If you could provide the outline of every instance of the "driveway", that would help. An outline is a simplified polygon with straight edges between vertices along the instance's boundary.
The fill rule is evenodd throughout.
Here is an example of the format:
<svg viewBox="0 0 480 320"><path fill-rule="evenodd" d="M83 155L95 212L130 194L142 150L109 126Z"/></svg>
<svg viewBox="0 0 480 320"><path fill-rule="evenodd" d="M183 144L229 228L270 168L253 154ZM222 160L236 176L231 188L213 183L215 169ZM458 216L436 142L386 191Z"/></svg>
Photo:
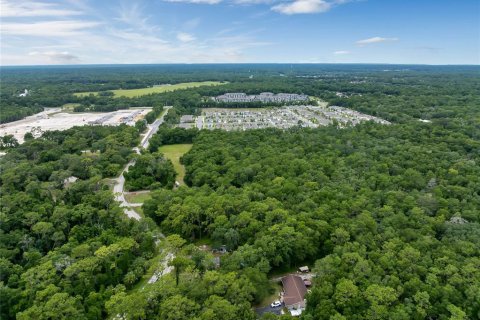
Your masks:
<svg viewBox="0 0 480 320"><path fill-rule="evenodd" d="M258 316L262 316L265 313L273 313L277 315L281 315L281 312L283 308L283 306L281 306L273 308L269 306L265 307L259 308L254 309Z"/></svg>

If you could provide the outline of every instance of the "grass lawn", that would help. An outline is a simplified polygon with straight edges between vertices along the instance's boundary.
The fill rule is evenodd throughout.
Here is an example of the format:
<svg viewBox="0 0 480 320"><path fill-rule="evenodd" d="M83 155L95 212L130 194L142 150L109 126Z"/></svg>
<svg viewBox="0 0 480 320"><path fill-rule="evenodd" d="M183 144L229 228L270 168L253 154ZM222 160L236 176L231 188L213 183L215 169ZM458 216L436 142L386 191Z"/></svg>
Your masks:
<svg viewBox="0 0 480 320"><path fill-rule="evenodd" d="M192 144L175 144L173 145L166 145L159 147L159 151L165 155L165 157L171 160L173 164L174 168L177 173L177 179L183 186L184 182L185 170L184 166L180 162L180 157L191 149Z"/></svg>
<svg viewBox="0 0 480 320"><path fill-rule="evenodd" d="M114 93L114 97L120 97L122 96L132 98L130 97L135 97L155 93L160 93L196 87L205 86L217 85L226 84L221 82L215 81L205 81L201 82L189 82L170 85L165 85L156 87L152 87L136 89L126 89L110 90ZM78 97L87 96L91 94L95 95L99 92L81 92L77 93L73 94Z"/></svg>
<svg viewBox="0 0 480 320"><path fill-rule="evenodd" d="M150 193L140 193L136 194L130 193L126 193L125 195L125 199L130 203L144 203L145 201L150 199L151 197Z"/></svg>

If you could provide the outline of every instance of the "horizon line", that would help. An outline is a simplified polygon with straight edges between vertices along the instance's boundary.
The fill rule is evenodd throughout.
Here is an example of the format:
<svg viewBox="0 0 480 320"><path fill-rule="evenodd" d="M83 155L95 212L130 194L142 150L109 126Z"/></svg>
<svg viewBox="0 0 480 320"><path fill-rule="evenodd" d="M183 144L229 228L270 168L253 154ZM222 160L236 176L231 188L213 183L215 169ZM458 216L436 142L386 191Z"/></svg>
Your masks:
<svg viewBox="0 0 480 320"><path fill-rule="evenodd" d="M480 66L480 63L476 64L433 64L411 63L390 63L368 62L214 62L192 63L185 62L165 63L160 62L158 63L107 63L63 64L36 64L2 65L0 63L0 68L9 67L70 67L101 66L132 66L163 65L167 66L168 65L380 65L409 66Z"/></svg>

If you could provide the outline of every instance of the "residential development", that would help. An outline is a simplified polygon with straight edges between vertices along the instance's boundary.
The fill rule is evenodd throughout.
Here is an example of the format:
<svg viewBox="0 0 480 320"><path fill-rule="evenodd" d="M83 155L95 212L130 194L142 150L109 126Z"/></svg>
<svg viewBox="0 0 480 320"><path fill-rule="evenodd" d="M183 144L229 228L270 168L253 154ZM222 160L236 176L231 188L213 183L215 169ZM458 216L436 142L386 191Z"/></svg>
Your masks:
<svg viewBox="0 0 480 320"><path fill-rule="evenodd" d="M288 106L279 108L260 108L242 109L238 108L234 109L230 108L209 108L203 109L201 116L186 115L181 117L179 127L183 128L214 129L221 129L229 131L234 130L238 130L261 129L271 127L286 129L295 126L307 127L314 128L331 124L335 122L339 127L344 127L350 125L355 125L361 122L368 121L372 121L383 124L390 124L385 120L349 109L336 106L329 107L317 106Z"/></svg>
<svg viewBox="0 0 480 320"><path fill-rule="evenodd" d="M309 98L309 96L301 94L280 93L276 94L269 92L263 92L257 95L248 95L244 93L226 93L222 95L215 97L214 100L221 102L251 102L274 103L290 102L299 101L307 101Z"/></svg>

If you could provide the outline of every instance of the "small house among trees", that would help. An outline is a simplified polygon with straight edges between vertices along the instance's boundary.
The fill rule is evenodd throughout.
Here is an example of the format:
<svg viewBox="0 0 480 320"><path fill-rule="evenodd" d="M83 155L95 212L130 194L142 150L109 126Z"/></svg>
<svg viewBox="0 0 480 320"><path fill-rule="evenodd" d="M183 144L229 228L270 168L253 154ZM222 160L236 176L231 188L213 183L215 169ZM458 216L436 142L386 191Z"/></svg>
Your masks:
<svg viewBox="0 0 480 320"><path fill-rule="evenodd" d="M299 315L305 308L305 296L307 292L307 289L303 280L300 276L293 275L289 275L283 278L282 277L283 293L283 300L284 304L288 309L292 315Z"/></svg>

